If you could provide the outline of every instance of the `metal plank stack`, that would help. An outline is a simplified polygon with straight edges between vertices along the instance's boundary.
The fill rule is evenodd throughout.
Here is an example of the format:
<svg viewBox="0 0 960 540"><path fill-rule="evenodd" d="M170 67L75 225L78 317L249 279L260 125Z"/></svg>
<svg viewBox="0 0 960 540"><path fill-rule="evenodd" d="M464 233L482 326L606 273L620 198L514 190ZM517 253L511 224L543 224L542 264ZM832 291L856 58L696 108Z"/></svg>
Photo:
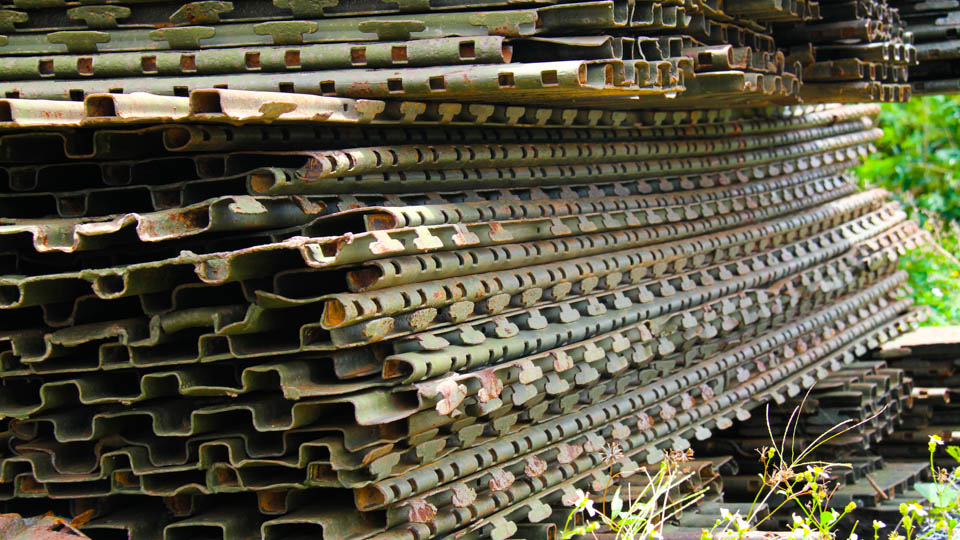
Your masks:
<svg viewBox="0 0 960 540"><path fill-rule="evenodd" d="M955 93L960 91L960 42L957 38L960 27L960 3L954 0L936 1L900 0L894 3L899 10L908 29L914 36L919 64L910 70L910 80L913 92L919 95L946 93Z"/></svg>
<svg viewBox="0 0 960 540"><path fill-rule="evenodd" d="M866 454L876 449L897 428L909 406L911 395L911 380L905 377L902 370L888 368L883 361L858 361L830 372L822 371L815 386L810 378L803 384L797 382L790 387L787 395L775 396L776 405L765 414L756 415L736 425L736 429L722 437L704 441L703 446L710 455L723 448L740 447L758 449L764 446L770 447L770 429L775 433L788 433L795 449L803 449L815 444L820 437L837 426L851 427L841 435L822 442L817 456L843 461L847 455ZM801 392L804 387L812 388L811 393ZM875 346L882 340L873 340Z"/></svg>
<svg viewBox="0 0 960 540"><path fill-rule="evenodd" d="M858 191L846 172L870 151L878 105L795 105L839 99L837 87L862 99L904 99L905 92L861 93L862 79L801 81L811 64L786 62L808 31L810 51L836 41L826 26L849 27L854 13L808 1L739 3L618 1L285 1L84 3L19 0L0 12L0 157L0 508L11 513L94 514L82 529L94 538L536 538L549 536L565 494L599 488L612 474L635 472L747 416L749 409L827 378L843 386L866 349L913 326L920 316L901 295L897 256L926 238L880 190ZM860 44L909 42L885 3L872 3L885 29L859 36ZM702 486L715 485L717 463L703 463ZM896 85L898 74L868 84Z"/></svg>
<svg viewBox="0 0 960 540"><path fill-rule="evenodd" d="M925 327L885 343L869 341L871 359L854 362L826 376L807 395L794 386L793 397L785 396L762 415L755 415L738 423L727 433L695 444L698 456L732 455L734 468L721 476L724 504L738 505L753 501L762 486L760 478L763 468L756 450L772 446L769 433L787 433L786 439L777 438L776 445L786 444L785 456L797 455L820 438L825 441L807 459L851 466L833 468L831 472L831 504L838 509L853 501L857 506L841 526L845 531L859 522L859 534L871 533L874 519L894 524L900 517L899 504L925 498L913 488L918 480L930 481L931 474L927 446L930 436L937 435L949 443L957 443L958 416L951 398L958 386L957 367L960 357L960 328ZM787 525L794 509L788 506L767 524L775 529ZM955 460L940 448L933 461L935 467L955 467ZM832 439L823 439L824 433L843 422L853 428ZM777 507L784 499L774 496L768 503Z"/></svg>
<svg viewBox="0 0 960 540"><path fill-rule="evenodd" d="M912 407L904 414L904 423L881 449L883 455L893 457L927 457L923 454L917 456L917 448L926 443L931 435L937 435L949 444L957 445L960 440L960 415L957 410L958 392L960 388L960 345L958 327L926 327L886 344L873 355L904 371L913 380ZM939 467L953 467L956 462L942 451L936 456L935 463Z"/></svg>
<svg viewBox="0 0 960 540"><path fill-rule="evenodd" d="M916 63L916 50L912 44L913 38L904 25L897 10L882 2L859 0L843 0L820 3L821 19L783 28L776 33L781 43L792 45L788 59L801 62L804 85L800 95L806 102L817 101L904 101L909 99L908 66Z"/></svg>
<svg viewBox="0 0 960 540"><path fill-rule="evenodd" d="M0 16L0 76L5 97L82 100L88 94L145 92L184 96L192 90L212 87L308 93L339 97L521 103L551 103L559 99L609 107L700 107L697 101L707 96L716 105L845 101L905 100L909 95L904 72L913 52L896 11L881 0L819 3L811 0L732 2L696 0L531 0L525 3L508 0L386 2L379 0L355 2L293 0L173 3L167 2L132 2L95 6L83 2L15 0Z"/></svg>

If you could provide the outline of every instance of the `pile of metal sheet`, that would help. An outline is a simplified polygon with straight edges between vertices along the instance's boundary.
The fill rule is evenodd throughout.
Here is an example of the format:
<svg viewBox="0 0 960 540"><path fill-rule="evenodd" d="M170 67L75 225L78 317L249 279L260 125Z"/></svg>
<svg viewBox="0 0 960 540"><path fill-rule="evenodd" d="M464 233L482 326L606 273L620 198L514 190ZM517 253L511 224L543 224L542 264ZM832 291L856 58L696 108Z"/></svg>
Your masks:
<svg viewBox="0 0 960 540"><path fill-rule="evenodd" d="M895 524L900 517L899 503L923 499L913 488L916 481L930 477L929 462L925 460L926 440L897 445L905 423L909 425L917 392L903 369L889 367L883 360L865 360L852 363L823 376L809 392L802 392L800 383L793 388L792 397L783 396L764 411L739 422L728 432L695 445L699 456L732 455L735 463L734 472L721 477L724 504L750 505L762 491L764 497L776 490L763 480L772 478L783 461L799 460L794 471L804 472L807 463L832 463L827 481L830 507L840 510L853 501L857 507L844 518L839 530L871 534L873 519ZM797 508L794 502L785 503L783 495L772 493L766 503L780 510L765 521L764 526L776 530L788 527ZM760 454L773 446L780 451L772 461L765 463ZM865 344L871 348L879 346L879 340ZM913 333L893 342L913 339ZM888 451L892 446L907 452Z"/></svg>
<svg viewBox="0 0 960 540"><path fill-rule="evenodd" d="M900 369L888 368L883 361L858 361L830 372L825 368L818 377L812 377L804 384L797 380L788 393L793 396L781 395L765 414L758 414L745 421L737 423L736 427L722 437L702 442L709 455L717 449L734 447L753 449L771 446L770 433L787 434L795 448L803 449L818 443L818 456L835 458L845 455L865 454L876 448L897 428L909 406L911 395L911 382ZM819 443L817 439L830 431L839 435ZM800 393L804 387L812 387L812 391ZM813 378L819 379L813 387ZM875 346L880 340L873 340Z"/></svg>
<svg viewBox="0 0 960 540"><path fill-rule="evenodd" d="M898 0L893 3L899 10L906 26L915 39L918 64L910 69L910 79L913 93L918 94L957 93L960 89L960 41L957 36L960 29L960 2L950 0L934 2L911 0Z"/></svg>
<svg viewBox="0 0 960 540"><path fill-rule="evenodd" d="M895 524L901 517L900 504L927 500L914 486L919 479L931 483L934 472L929 470L931 461L928 454L928 444L931 435L937 435L949 444L957 444L960 431L960 418L955 404L951 404L951 394L955 394L960 386L957 370L960 359L960 327L923 327L882 345L872 352L873 362L881 362L890 367L886 370L904 373L902 392L910 395L898 417L896 428L871 449L870 454L880 457L885 466L877 472L872 472L852 485L838 490L838 494L857 493L858 509L848 517L848 522L860 521L862 532L869 533L873 519ZM935 467L950 470L956 467L956 462L942 447L938 447L932 461Z"/></svg>
<svg viewBox="0 0 960 540"><path fill-rule="evenodd" d="M957 372L960 365L960 327L923 327L883 344L878 341L867 342L871 359L857 361L822 377L811 391L801 393L800 384L789 394L770 404L764 414L755 414L736 423L728 432L694 444L698 459L721 459L727 468L721 474L722 496L719 502L734 510L751 503L762 489L766 493L772 488L761 481L764 466L758 451L776 445L787 460L815 444L819 444L806 460L840 465L832 468L829 481L832 507L840 509L852 501L856 504L839 528L871 535L873 519L893 524L900 520L900 504L925 499L914 487L919 480L931 481L930 463L951 470L957 462L939 446L933 460L929 460L927 443L934 434L950 444L957 444L960 422L956 404L950 401L960 385ZM789 504L766 520L764 525L775 530L787 527L796 508ZM766 504L777 508L784 499L773 495ZM840 433L835 438L824 438L827 432Z"/></svg>
<svg viewBox="0 0 960 540"><path fill-rule="evenodd" d="M84 531L123 530L134 538L218 536L280 538L321 529L326 538L459 536L506 538L550 516L565 494L651 462L747 415L748 408L812 383L910 325L917 317L897 292L906 275L895 270L897 257L924 236L879 189L859 193L845 174L878 134L870 119L876 105L624 117L629 127L562 128L369 126L329 128L332 137L364 139L363 147L311 138L285 135L302 126L201 124L203 102L282 106L285 96L212 91L155 103L153 118L178 109L184 121L142 129L122 124L125 96L85 100L83 114L59 129L10 131L0 146L47 145L50 155L11 151L5 209L2 303L4 451L0 479L8 510L30 513L50 509L70 515L93 508L97 514ZM602 456L614 442L622 454L612 466ZM95 115L105 101L114 104L114 116ZM577 118L611 118L579 110Z"/></svg>
<svg viewBox="0 0 960 540"><path fill-rule="evenodd" d="M913 327L921 317L902 293L897 257L927 238L881 190L859 191L849 173L881 134L874 123L878 105L825 103L907 99L902 68L910 62L910 38L885 2L783 2L474 0L154 2L105 3L16 0L0 14L0 338L0 510L27 515L91 516L80 529L92 538L177 539L549 538L575 490L595 492L748 417L750 410L828 379L848 409L860 378L888 378L857 362L871 348ZM718 490L725 459L700 460L692 489ZM880 395L860 392L857 403L872 408ZM686 523L707 519L709 500ZM875 49L900 51L877 60Z"/></svg>
<svg viewBox="0 0 960 540"><path fill-rule="evenodd" d="M893 458L926 458L926 444L932 434L939 436L948 444L960 444L960 415L957 411L960 386L960 327L926 327L887 343L873 355L904 371L912 380L912 406L903 416L903 426L897 430L879 450L883 455ZM934 460L936 466L951 468L955 466L955 460L940 449Z"/></svg>
<svg viewBox="0 0 960 540"><path fill-rule="evenodd" d="M341 97L484 102L553 103L575 99L582 105L613 107L700 107L707 96L715 105L847 101L897 101L909 98L905 67L915 56L897 12L883 0L762 0L753 2L693 0L544 0L401 1L275 0L272 4L255 0L177 2L122 2L97 5L71 1L15 0L0 16L0 79L5 97L80 100L91 93L146 93L183 96L193 90L213 87L306 93Z"/></svg>
<svg viewBox="0 0 960 540"><path fill-rule="evenodd" d="M908 66L916 63L916 50L912 44L913 38L901 20L899 12L885 3L871 0L843 0L820 3L820 18L776 29L774 34L780 44L791 45L787 61L801 63L803 82L801 96L806 102L817 101L904 101L909 99Z"/></svg>

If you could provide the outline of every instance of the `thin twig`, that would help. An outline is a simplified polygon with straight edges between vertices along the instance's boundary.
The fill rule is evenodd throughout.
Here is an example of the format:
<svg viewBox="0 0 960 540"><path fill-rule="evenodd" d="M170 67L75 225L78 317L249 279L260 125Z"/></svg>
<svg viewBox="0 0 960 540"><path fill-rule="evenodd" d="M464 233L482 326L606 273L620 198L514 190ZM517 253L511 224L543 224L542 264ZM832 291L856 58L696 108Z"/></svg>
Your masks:
<svg viewBox="0 0 960 540"><path fill-rule="evenodd" d="M888 500L889 498L879 485L873 480L868 472L865 477L870 485L874 488L878 495L884 500Z"/></svg>

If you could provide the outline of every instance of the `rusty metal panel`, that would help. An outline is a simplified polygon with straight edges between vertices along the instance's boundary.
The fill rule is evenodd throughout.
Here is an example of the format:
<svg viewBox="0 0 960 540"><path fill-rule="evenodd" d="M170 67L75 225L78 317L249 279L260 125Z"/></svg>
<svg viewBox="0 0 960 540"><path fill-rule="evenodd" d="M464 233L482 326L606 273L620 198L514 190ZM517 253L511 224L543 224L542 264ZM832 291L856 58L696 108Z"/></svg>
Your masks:
<svg viewBox="0 0 960 540"><path fill-rule="evenodd" d="M602 0L590 2L485 0L466 4L437 2L278 2L271 6L243 0L234 2L196 2L177 7L148 3L89 6L66 3L16 5L0 18L5 82L0 88L7 97L77 100L96 92L128 93L141 91L182 96L194 89L222 87L346 97L544 104L575 99L595 99L606 108L634 108L637 96L664 95L669 103L650 102L646 107L692 107L703 96L714 93L718 104L740 105L869 100L884 101L908 99L906 66L917 62L912 40L933 41L948 35L924 30L949 28L949 10L901 1L908 14L901 18L897 9L880 0L829 4L826 9L811 1L704 2ZM802 43L812 47L811 57L799 65L781 60ZM858 61L871 63L870 69L850 70ZM872 50L879 48L892 52L877 60ZM701 59L696 68L685 60L692 55ZM812 75L805 86L801 71ZM732 92L725 104L719 96Z"/></svg>
<svg viewBox="0 0 960 540"><path fill-rule="evenodd" d="M871 152L878 106L858 102L907 100L915 61L946 49L911 44L931 18L920 3L883 1L471 0L209 2L14 0L0 10L0 503L3 512L84 516L75 526L92 538L177 539L554 538L569 495L637 481L669 453L698 448L687 490L707 489L708 498L678 520L678 534L696 528L735 494L749 492L749 468L722 444L759 437L757 406L791 407L810 386L818 407L803 410L804 437L843 415L866 420L842 445L867 450L904 418L923 433L923 400L944 400L948 393L920 384L912 394L902 371L869 359L870 351L923 319L904 296L898 256L929 239L882 190L858 191L848 171ZM919 471L907 465L863 459L841 496L883 507L858 481L864 471L891 497Z"/></svg>
<svg viewBox="0 0 960 540"><path fill-rule="evenodd" d="M957 30L960 25L960 8L951 4L934 4L904 1L898 3L905 23L914 38L915 48L908 53L919 63L910 69L910 80L913 92L919 94L956 93L960 87L957 81L960 56L956 46Z"/></svg>
<svg viewBox="0 0 960 540"><path fill-rule="evenodd" d="M738 467L721 478L724 486L725 504L751 502L760 489L759 478L761 463L751 456L754 450L771 445L767 422L773 426L774 433L789 426L794 448L804 448L842 421L847 421L847 429L835 437L826 439L810 457L848 464L845 468L832 470L832 500L839 507L854 501L856 508L841 526L864 532L870 525L856 527L873 519L895 519L901 503L921 498L913 483L930 478L930 460L917 459L916 449L934 435L955 439L957 415L949 399L955 385L955 366L957 355L956 328L930 328L919 328L882 344L890 336L872 335L853 352L859 359L823 375L808 374L809 380L794 378L794 385L760 418L741 419L728 436L719 436L694 445L701 455L733 455ZM773 526L783 526L789 515L771 516ZM948 466L952 459L942 455L936 459L935 466Z"/></svg>
<svg viewBox="0 0 960 540"><path fill-rule="evenodd" d="M301 125L307 120L349 124L436 125L472 125L539 127L598 127L629 128L635 126L681 125L720 122L733 119L740 115L751 116L750 111L723 111L714 109L678 112L592 110L580 108L538 107L528 106L367 100L285 93L207 88L190 92L189 98L140 94L133 96L112 93L88 95L82 103L47 100L4 99L0 108L0 126L7 128L103 126L109 124L150 123L180 121L245 125L295 122Z"/></svg>
<svg viewBox="0 0 960 540"><path fill-rule="evenodd" d="M456 36L476 36L497 35L509 37L621 27L629 24L627 2L602 1L554 5L524 9L500 11L476 11L461 13L420 13L397 15L333 18L316 18L308 16L299 20L277 20L261 22L247 22L215 21L211 27L200 22L181 27L161 26L155 29L148 26L107 28L84 30L64 30L46 33L19 32L14 26L4 46L23 54L87 53L121 51L215 48L231 46L338 42L347 41L391 41Z"/></svg>
<svg viewBox="0 0 960 540"><path fill-rule="evenodd" d="M875 358L884 361L892 368L903 370L911 380L913 385L909 400L909 406L904 412L902 426L890 436L880 450L883 456L890 459L911 459L906 450L916 441L927 441L930 435L939 435L946 441L956 443L958 416L956 408L957 356L956 327L931 327L921 329L885 345L874 353ZM938 466L948 466L951 458L939 455L934 463Z"/></svg>
<svg viewBox="0 0 960 540"><path fill-rule="evenodd" d="M31 56L4 57L0 62L0 78L7 81L40 79L54 75L57 79L136 77L149 73L160 76L184 76L226 74L249 72L264 73L281 73L290 69L292 60L296 57L300 69L313 71L330 70L358 67L368 68L403 67L490 63L494 64L509 63L513 49L522 47L521 42L510 46L502 36L479 36L469 38L444 38L394 42L376 42L365 45L342 43L278 47L252 47L204 50L189 54L193 62L185 62L183 52L150 52L110 53L97 56L89 66L84 63L82 55L53 55L52 65L44 64L43 57Z"/></svg>
<svg viewBox="0 0 960 540"><path fill-rule="evenodd" d="M0 531L5 539L14 540L67 540L88 538L84 534L77 530L73 523L69 523L62 519L46 515L35 518L24 519L14 514L0 515Z"/></svg>

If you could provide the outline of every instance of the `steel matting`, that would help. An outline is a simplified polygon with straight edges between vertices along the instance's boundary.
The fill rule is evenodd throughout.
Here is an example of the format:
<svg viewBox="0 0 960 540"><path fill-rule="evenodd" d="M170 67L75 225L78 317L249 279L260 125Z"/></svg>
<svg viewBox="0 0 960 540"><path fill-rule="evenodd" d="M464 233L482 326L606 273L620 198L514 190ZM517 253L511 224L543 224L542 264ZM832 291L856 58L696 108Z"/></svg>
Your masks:
<svg viewBox="0 0 960 540"><path fill-rule="evenodd" d="M936 49L924 7L916 3L653 0L474 0L207 2L118 1L96 6L74 1L14 0L0 10L0 508L8 512L91 517L79 528L93 538L125 535L134 540L208 538L553 538L577 489L602 497L608 486L637 482L671 451L699 450L681 494L706 489L709 496L676 523L680 532L708 523L717 506L750 491L749 469L738 458L700 456L700 451L763 437L753 410L766 403L789 408L814 387L802 419L805 438L842 416L865 421L830 450L869 449L905 418L923 430L902 371L869 359L869 351L918 324L923 316L905 299L898 257L929 239L882 190L858 191L848 171L871 152L879 106L859 102L908 100ZM862 459L839 496L884 511L859 480L867 474L893 494L921 470L901 463Z"/></svg>

